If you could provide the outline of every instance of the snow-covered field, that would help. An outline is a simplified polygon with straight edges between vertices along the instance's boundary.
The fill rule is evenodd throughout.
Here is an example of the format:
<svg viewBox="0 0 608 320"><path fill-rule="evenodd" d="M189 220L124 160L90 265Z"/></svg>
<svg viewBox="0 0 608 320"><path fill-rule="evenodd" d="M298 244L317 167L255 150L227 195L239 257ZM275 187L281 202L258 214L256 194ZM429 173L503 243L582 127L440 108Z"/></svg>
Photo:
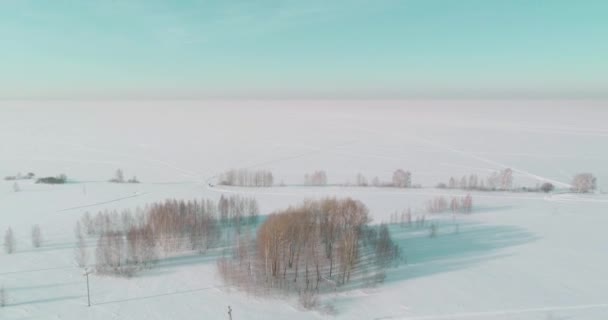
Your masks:
<svg viewBox="0 0 608 320"><path fill-rule="evenodd" d="M608 194L601 192L608 189L608 106L606 102L574 101L335 101L200 102L188 101L108 102L0 102L0 176L33 171L40 177L65 173L73 183L51 186L19 181L21 192L13 192L13 182L0 181L0 231L12 227L18 240L15 254L0 254L0 284L8 292L8 306L0 309L0 319L227 319L227 305L233 308L233 319L299 319L322 318L355 319L608 319ZM432 239L424 232L393 229L408 262L390 270L385 284L322 297L337 310L336 316L301 310L295 300L278 297L255 297L225 286L217 274L215 260L220 252L163 259L156 268L129 279L91 275L92 308L86 306L86 282L74 259L74 224L85 211L132 208L165 199L219 198L221 194L240 193L256 197L264 214L314 197L349 196L365 202L376 222L388 221L392 212L410 207L420 212L428 199L440 194L464 195L464 191L435 189L435 184L473 172L482 176L506 167L514 169L516 186L533 186L540 181L549 181L564 189L577 172L592 172L598 179L599 192L590 195L499 192L472 192L476 208L472 215L458 216L458 233L450 216L440 217L438 237ZM262 189L208 186L213 177L230 168L271 169L277 183L284 182L287 186ZM416 189L341 187L345 182L353 182L357 173L387 181L397 167L412 171L413 182L424 187ZM326 170L331 187L301 187L304 174L319 169ZM143 183L134 185L107 183L118 167L129 177L135 174ZM30 245L30 227L40 224L45 242L40 249Z"/></svg>

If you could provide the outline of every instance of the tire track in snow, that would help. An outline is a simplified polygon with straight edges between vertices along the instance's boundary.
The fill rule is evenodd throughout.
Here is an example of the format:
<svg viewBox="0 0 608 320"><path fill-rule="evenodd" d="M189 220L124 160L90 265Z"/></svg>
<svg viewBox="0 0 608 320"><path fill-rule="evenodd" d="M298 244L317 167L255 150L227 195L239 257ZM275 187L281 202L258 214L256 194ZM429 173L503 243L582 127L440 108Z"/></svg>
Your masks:
<svg viewBox="0 0 608 320"><path fill-rule="evenodd" d="M151 193L149 192L145 192L141 193L137 193L133 195L129 196L122 197L100 202L84 205L67 208L59 210L57 211L59 212L63 212L68 211L85 208L98 206L110 203L117 202L124 200L138 197L144 195Z"/></svg>
<svg viewBox="0 0 608 320"><path fill-rule="evenodd" d="M571 188L572 185L564 182L551 179L537 175L533 173L504 164L472 153L457 149L441 144L425 138L419 137L415 138L419 140L431 145L465 156L475 159L479 161L494 165L503 168L509 168L515 172L524 175L543 181L547 181L560 186Z"/></svg>
<svg viewBox="0 0 608 320"><path fill-rule="evenodd" d="M479 161L503 168L511 168L514 172L531 177L538 180L550 182L556 185L571 188L572 185L564 182L551 179L520 169L480 156L470 152L463 151L423 137L410 133L406 136L411 139L416 140L424 144L455 153L459 154L463 156L475 159ZM366 129L362 131L378 135L382 134L378 132ZM403 139L403 136L392 133L388 133L388 134L400 139Z"/></svg>

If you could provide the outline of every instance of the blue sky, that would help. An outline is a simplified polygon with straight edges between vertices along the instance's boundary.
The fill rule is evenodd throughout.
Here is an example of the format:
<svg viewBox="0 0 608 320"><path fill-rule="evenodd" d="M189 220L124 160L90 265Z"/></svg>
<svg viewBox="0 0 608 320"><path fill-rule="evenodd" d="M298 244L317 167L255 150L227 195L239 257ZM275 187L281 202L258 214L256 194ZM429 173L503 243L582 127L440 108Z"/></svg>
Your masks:
<svg viewBox="0 0 608 320"><path fill-rule="evenodd" d="M281 1L179 0L167 1L145 0L1 0L0 8L0 98L328 98L399 98L422 97L438 98L533 97L553 98L608 97L608 1L512 0L334 0Z"/></svg>

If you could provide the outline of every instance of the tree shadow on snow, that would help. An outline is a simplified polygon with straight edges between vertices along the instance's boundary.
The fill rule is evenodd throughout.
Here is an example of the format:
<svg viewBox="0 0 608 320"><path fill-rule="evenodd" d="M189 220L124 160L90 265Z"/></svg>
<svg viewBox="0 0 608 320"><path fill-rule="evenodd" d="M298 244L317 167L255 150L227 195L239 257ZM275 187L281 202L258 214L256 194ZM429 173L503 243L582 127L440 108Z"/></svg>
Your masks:
<svg viewBox="0 0 608 320"><path fill-rule="evenodd" d="M48 298L40 299L25 301L21 301L7 304L8 307L12 306L29 305L34 304L49 303L62 301L71 300L82 299L86 299L86 296L82 295L71 295L67 296L63 296Z"/></svg>
<svg viewBox="0 0 608 320"><path fill-rule="evenodd" d="M515 206L509 205L504 205L502 206L477 206L473 209L473 213L495 212L506 211L514 210Z"/></svg>
<svg viewBox="0 0 608 320"><path fill-rule="evenodd" d="M500 253L501 249L528 243L537 239L533 234L522 228L511 226L495 226L471 223L453 222L454 221L437 223L436 237L431 237L430 222L419 228L402 228L398 226L391 226L391 233L394 240L401 248L403 261L397 266L386 270L386 281L399 281L428 276L438 273L451 271L507 256Z"/></svg>

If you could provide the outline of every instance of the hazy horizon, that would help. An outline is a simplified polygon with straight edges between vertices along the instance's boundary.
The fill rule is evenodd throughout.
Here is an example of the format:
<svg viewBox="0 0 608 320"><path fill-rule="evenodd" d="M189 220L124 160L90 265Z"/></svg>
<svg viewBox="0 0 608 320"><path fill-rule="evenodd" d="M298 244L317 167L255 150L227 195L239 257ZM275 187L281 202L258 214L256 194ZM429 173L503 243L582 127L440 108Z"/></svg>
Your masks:
<svg viewBox="0 0 608 320"><path fill-rule="evenodd" d="M0 5L0 35L4 39L0 56L3 71L0 75L0 99L111 99L405 99L608 99L608 45L604 38L608 31L608 23L604 15L608 8L606 1L487 1L473 0L453 1L306 1L272 1L254 2L190 1L168 2L134 0L117 2L97 1L55 1L51 3L16 1L3 1Z"/></svg>

